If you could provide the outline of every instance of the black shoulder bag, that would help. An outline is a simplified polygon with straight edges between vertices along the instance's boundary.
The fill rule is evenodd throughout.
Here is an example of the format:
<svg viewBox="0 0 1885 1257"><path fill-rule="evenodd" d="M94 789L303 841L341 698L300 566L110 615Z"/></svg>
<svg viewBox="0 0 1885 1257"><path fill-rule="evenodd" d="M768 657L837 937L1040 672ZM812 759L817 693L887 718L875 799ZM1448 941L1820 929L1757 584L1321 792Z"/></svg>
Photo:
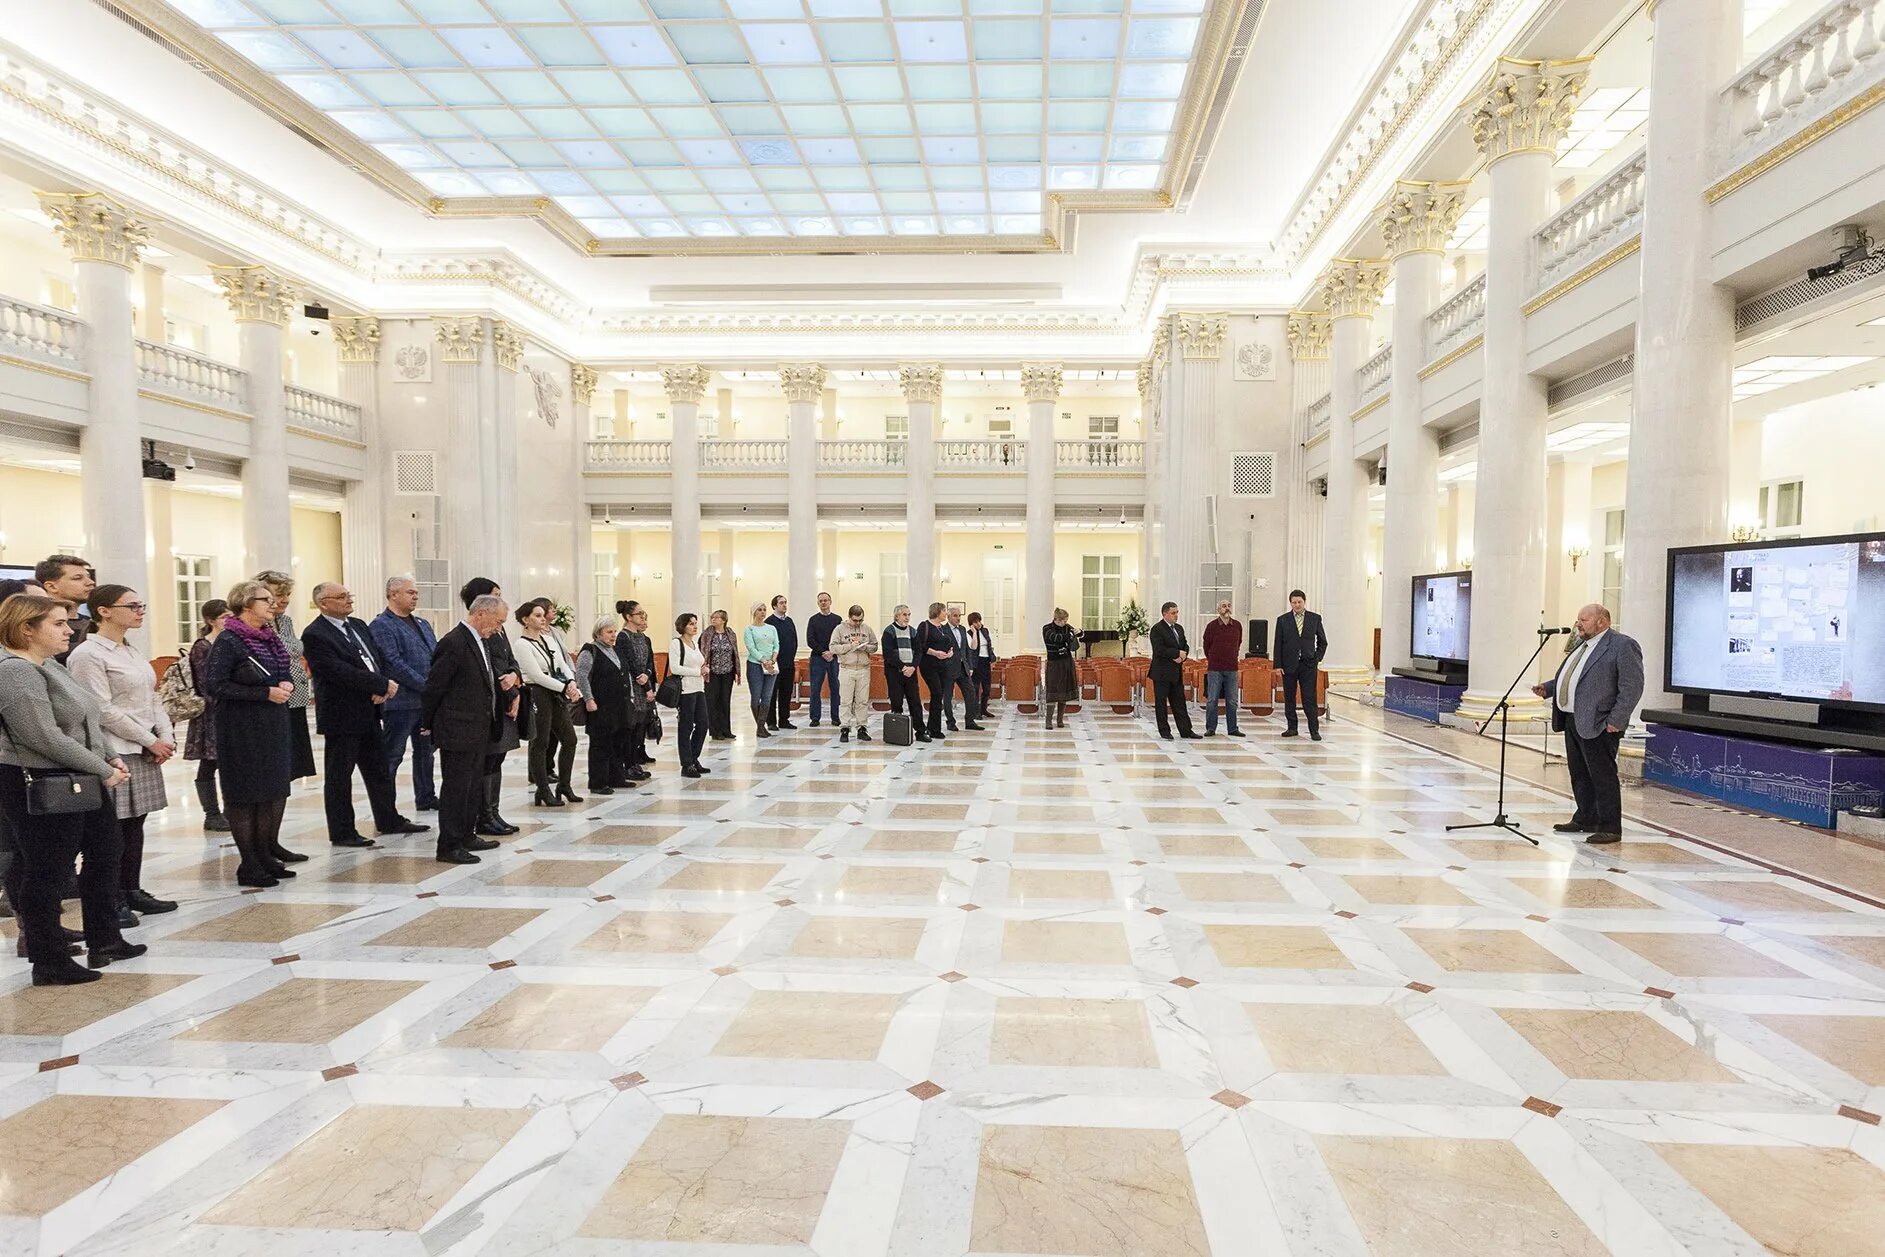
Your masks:
<svg viewBox="0 0 1885 1257"><path fill-rule="evenodd" d="M33 816L80 814L95 811L104 806L105 794L103 780L95 774L66 771L22 768L26 789L26 812ZM49 685L47 691L49 705L52 698ZM87 733L86 746L91 750Z"/></svg>

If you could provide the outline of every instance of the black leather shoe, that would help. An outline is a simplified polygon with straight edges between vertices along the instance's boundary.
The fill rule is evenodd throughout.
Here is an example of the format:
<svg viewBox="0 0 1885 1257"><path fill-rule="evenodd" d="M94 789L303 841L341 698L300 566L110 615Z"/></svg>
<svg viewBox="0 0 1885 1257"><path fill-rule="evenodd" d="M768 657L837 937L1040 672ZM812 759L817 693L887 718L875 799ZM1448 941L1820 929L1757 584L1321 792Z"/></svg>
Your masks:
<svg viewBox="0 0 1885 1257"><path fill-rule="evenodd" d="M264 865L268 875L279 880L293 879L297 876L296 872L277 862L269 862Z"/></svg>
<svg viewBox="0 0 1885 1257"><path fill-rule="evenodd" d="M435 811L439 809L439 802L435 799L430 801L417 802L415 805L416 809L422 811Z"/></svg>
<svg viewBox="0 0 1885 1257"><path fill-rule="evenodd" d="M857 732L859 742L869 742L873 740L867 729L860 727Z"/></svg>
<svg viewBox="0 0 1885 1257"><path fill-rule="evenodd" d="M788 720L775 724L775 729L795 730L799 727L794 723L788 719Z"/></svg>
<svg viewBox="0 0 1885 1257"><path fill-rule="evenodd" d="M454 848L444 851L437 852L435 857L438 862L457 865L481 864L481 858L462 848Z"/></svg>
<svg viewBox="0 0 1885 1257"><path fill-rule="evenodd" d="M378 831L381 836L392 836L416 834L430 832L431 826L413 821L407 818L402 818L394 826Z"/></svg>
<svg viewBox="0 0 1885 1257"><path fill-rule="evenodd" d="M840 742L845 743L849 743L851 736L851 730L847 727L840 730Z"/></svg>
<svg viewBox="0 0 1885 1257"><path fill-rule="evenodd" d="M1600 831L1591 834L1585 841L1590 845L1604 845L1620 843L1622 839L1621 832L1608 832Z"/></svg>
<svg viewBox="0 0 1885 1257"><path fill-rule="evenodd" d="M137 928L141 923L138 917L126 906L120 904L117 911L116 925L120 930Z"/></svg>
<svg viewBox="0 0 1885 1257"><path fill-rule="evenodd" d="M612 796L615 792L614 787L604 786L590 785L589 788L592 795L605 796Z"/></svg>
<svg viewBox="0 0 1885 1257"><path fill-rule="evenodd" d="M1242 738L1246 736L1242 731L1236 730L1228 730L1227 736L1235 738Z"/></svg>
<svg viewBox="0 0 1885 1257"><path fill-rule="evenodd" d="M1195 732L1188 732L1180 735L1181 739L1186 740L1202 740L1202 735Z"/></svg>
<svg viewBox="0 0 1885 1257"><path fill-rule="evenodd" d="M295 864L305 862L311 858L306 854L292 851L278 845L269 852L270 857L276 862L284 864Z"/></svg>
<svg viewBox="0 0 1885 1257"><path fill-rule="evenodd" d="M329 839L332 846L347 848L373 848L378 846L376 842L361 835L356 834L337 838Z"/></svg>
<svg viewBox="0 0 1885 1257"><path fill-rule="evenodd" d="M565 805L562 799L550 793L547 789L540 788L536 791L533 801L533 806L547 808L561 808Z"/></svg>
<svg viewBox="0 0 1885 1257"><path fill-rule="evenodd" d="M256 888L273 888L280 884L278 879L265 873L253 874L238 871L236 878L237 883L242 886Z"/></svg>
<svg viewBox="0 0 1885 1257"><path fill-rule="evenodd" d="M638 767L627 775L629 784L634 785L652 779L652 775L644 768Z"/></svg>
<svg viewBox="0 0 1885 1257"><path fill-rule="evenodd" d="M815 718L810 721L810 727L815 728L821 727L821 720Z"/></svg>
<svg viewBox="0 0 1885 1257"><path fill-rule="evenodd" d="M147 953L148 946L122 941L117 943L89 949L86 958L87 967L94 970L101 969L115 961L133 959Z"/></svg>
<svg viewBox="0 0 1885 1257"><path fill-rule="evenodd" d="M702 776L702 772L699 768L693 767L684 767L681 771L680 775L686 778L698 778Z"/></svg>
<svg viewBox="0 0 1885 1257"><path fill-rule="evenodd" d="M568 785L558 788L557 796L569 803L576 804L581 804L585 801L584 797L577 795Z"/></svg>
<svg viewBox="0 0 1885 1257"><path fill-rule="evenodd" d="M480 851L496 849L500 844L494 840L474 838L465 842L462 849L469 851Z"/></svg>
<svg viewBox="0 0 1885 1257"><path fill-rule="evenodd" d="M1323 740L1322 736L1319 732L1311 732L1310 737L1312 741L1319 742Z"/></svg>
<svg viewBox="0 0 1885 1257"><path fill-rule="evenodd" d="M521 832L519 827L506 821L500 814L493 810L491 814L491 819L499 836L506 836Z"/></svg>
<svg viewBox="0 0 1885 1257"><path fill-rule="evenodd" d="M177 910L178 906L177 902L159 899L142 888L130 893L126 898L127 905L135 911L146 915L167 913Z"/></svg>
<svg viewBox="0 0 1885 1257"><path fill-rule="evenodd" d="M75 985L93 982L101 979L103 975L72 962L68 959L34 963L32 970L32 986Z"/></svg>
<svg viewBox="0 0 1885 1257"><path fill-rule="evenodd" d="M924 732L914 733L914 740L918 743L928 743L934 740L931 735Z"/></svg>
<svg viewBox="0 0 1885 1257"><path fill-rule="evenodd" d="M1283 738L1294 738L1299 736L1298 731L1291 729L1286 729L1278 735Z"/></svg>
<svg viewBox="0 0 1885 1257"><path fill-rule="evenodd" d="M975 731L977 732L984 731L984 726L977 723L968 723L963 727L968 731Z"/></svg>
<svg viewBox="0 0 1885 1257"><path fill-rule="evenodd" d="M227 833L232 832L232 825L224 815L216 814L205 817L204 828L206 832L215 833Z"/></svg>
<svg viewBox="0 0 1885 1257"><path fill-rule="evenodd" d="M1592 831L1590 826L1572 820L1558 823L1553 825L1554 832L1567 834L1576 833L1588 833Z"/></svg>
<svg viewBox="0 0 1885 1257"><path fill-rule="evenodd" d="M649 755L643 755L639 762L643 765L651 765L658 762L656 757Z"/></svg>

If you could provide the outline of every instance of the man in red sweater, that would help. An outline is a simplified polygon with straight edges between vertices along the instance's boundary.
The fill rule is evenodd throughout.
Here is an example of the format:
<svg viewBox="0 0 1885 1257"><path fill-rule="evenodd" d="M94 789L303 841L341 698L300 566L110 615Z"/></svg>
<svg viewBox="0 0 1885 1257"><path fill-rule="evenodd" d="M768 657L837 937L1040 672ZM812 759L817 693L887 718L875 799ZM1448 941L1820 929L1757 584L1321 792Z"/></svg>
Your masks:
<svg viewBox="0 0 1885 1257"><path fill-rule="evenodd" d="M1243 639L1243 625L1232 616L1230 600L1220 600L1217 607L1217 616L1205 625L1203 639L1207 668L1205 696L1206 737L1215 737L1219 697L1225 701L1228 736L1244 737L1237 724L1238 692L1238 661Z"/></svg>

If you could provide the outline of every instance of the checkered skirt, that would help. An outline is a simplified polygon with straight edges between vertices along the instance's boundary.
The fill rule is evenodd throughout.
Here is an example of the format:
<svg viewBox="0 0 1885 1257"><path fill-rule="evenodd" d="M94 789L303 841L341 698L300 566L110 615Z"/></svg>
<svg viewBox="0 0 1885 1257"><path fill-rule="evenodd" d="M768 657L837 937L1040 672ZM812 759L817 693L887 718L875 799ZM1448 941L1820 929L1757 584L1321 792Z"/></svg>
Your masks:
<svg viewBox="0 0 1885 1257"><path fill-rule="evenodd" d="M167 806L167 797L161 768L148 753L121 756L129 775L129 780L111 791L111 799L117 819L128 819L161 810Z"/></svg>

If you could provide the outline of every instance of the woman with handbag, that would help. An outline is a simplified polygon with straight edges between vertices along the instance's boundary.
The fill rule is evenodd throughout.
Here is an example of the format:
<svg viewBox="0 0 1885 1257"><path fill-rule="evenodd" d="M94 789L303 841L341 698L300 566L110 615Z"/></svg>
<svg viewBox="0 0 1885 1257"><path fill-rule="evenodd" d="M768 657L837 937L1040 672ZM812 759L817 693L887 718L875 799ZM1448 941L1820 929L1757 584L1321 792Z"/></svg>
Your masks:
<svg viewBox="0 0 1885 1257"><path fill-rule="evenodd" d="M773 695L779 679L779 639L777 629L767 622L769 608L765 602L754 602L750 609L750 625L743 631L747 657L747 680L752 713L755 720L758 738L769 738L768 717L772 710Z"/></svg>
<svg viewBox="0 0 1885 1257"><path fill-rule="evenodd" d="M315 777L317 772L308 723L308 711L312 695L310 678L305 663L305 650L289 610L295 585L293 578L285 572L266 569L252 578L268 588L273 598L273 615L268 628L278 639L286 652L289 662L289 677L293 690L287 704L291 745L291 780Z"/></svg>
<svg viewBox="0 0 1885 1257"><path fill-rule="evenodd" d="M622 765L620 774L632 783L651 779L646 766L656 761L646 750L650 734L658 741L660 734L655 699L657 682L654 652L646 632L649 616L646 608L635 600L619 600L614 607L623 622L616 639L616 653L626 679L628 706L628 725L621 745Z"/></svg>
<svg viewBox="0 0 1885 1257"><path fill-rule="evenodd" d="M202 683L216 704L217 762L225 808L241 859L236 881L243 886L269 888L296 874L285 865L309 858L280 845L280 826L296 767L297 746L291 730L306 723L291 708L294 688L291 655L272 626L280 596L259 580L237 583L226 600L234 612L208 653Z"/></svg>
<svg viewBox="0 0 1885 1257"><path fill-rule="evenodd" d="M198 764L195 780L196 793L205 814L204 829L211 833L230 833L230 824L222 812L216 785L216 763L215 704L208 694L204 681L209 653L230 617L227 602L222 599L211 599L201 605L198 636L177 666L187 668L187 683L202 705L200 711L189 719L183 758Z"/></svg>
<svg viewBox="0 0 1885 1257"><path fill-rule="evenodd" d="M683 777L697 778L712 771L701 766L699 756L707 734L706 683L708 668L704 654L696 643L699 616L692 612L679 614L675 621L675 637L671 640L667 679L663 681L664 699L674 696L677 710L677 748Z"/></svg>
<svg viewBox="0 0 1885 1257"><path fill-rule="evenodd" d="M71 985L97 980L96 968L144 954L146 946L126 942L118 926L119 834L113 814L105 808L105 792L130 780L122 763L107 756L99 709L87 690L51 661L69 646L71 603L48 597L18 594L0 603L0 756L0 811L17 851L7 874L7 896L16 911L34 985ZM60 919L62 892L82 856L79 884L88 966L75 965Z"/></svg>
<svg viewBox="0 0 1885 1257"><path fill-rule="evenodd" d="M730 713L732 689L738 684L740 660L736 636L730 631L728 614L720 609L710 613L707 628L700 634L700 645L709 669L705 691L710 739L716 741L730 741L734 739Z"/></svg>
<svg viewBox="0 0 1885 1257"><path fill-rule="evenodd" d="M545 597L524 602L514 613L522 632L513 652L533 705L533 722L529 748L529 772L537 806L559 808L566 802L579 804L586 801L571 788L577 741L570 706L582 697L575 680L575 667L548 617L554 604ZM552 742L556 753L554 781L550 761Z"/></svg>
<svg viewBox="0 0 1885 1257"><path fill-rule="evenodd" d="M1052 621L1042 629L1046 658L1041 705L1046 729L1065 728L1065 710L1067 703L1078 700L1077 666L1074 655L1082 640L1082 634L1070 625L1068 611L1055 607Z"/></svg>
<svg viewBox="0 0 1885 1257"><path fill-rule="evenodd" d="M624 760L628 726L630 681L624 673L617 654L618 630L613 616L602 616L593 623L592 640L581 649L576 665L577 686L581 692L588 739L588 779L592 794L613 795L615 787L636 784L625 775Z"/></svg>
<svg viewBox="0 0 1885 1257"><path fill-rule="evenodd" d="M168 806L162 768L178 751L170 718L158 702L150 663L126 641L128 632L142 627L147 609L134 589L112 583L96 587L90 600L96 630L68 657L67 671L91 692L100 705L107 750L123 761L131 779L108 793L121 833L120 888L120 928L130 928L138 924L135 913L168 913L179 905L153 896L140 886L147 816Z"/></svg>

